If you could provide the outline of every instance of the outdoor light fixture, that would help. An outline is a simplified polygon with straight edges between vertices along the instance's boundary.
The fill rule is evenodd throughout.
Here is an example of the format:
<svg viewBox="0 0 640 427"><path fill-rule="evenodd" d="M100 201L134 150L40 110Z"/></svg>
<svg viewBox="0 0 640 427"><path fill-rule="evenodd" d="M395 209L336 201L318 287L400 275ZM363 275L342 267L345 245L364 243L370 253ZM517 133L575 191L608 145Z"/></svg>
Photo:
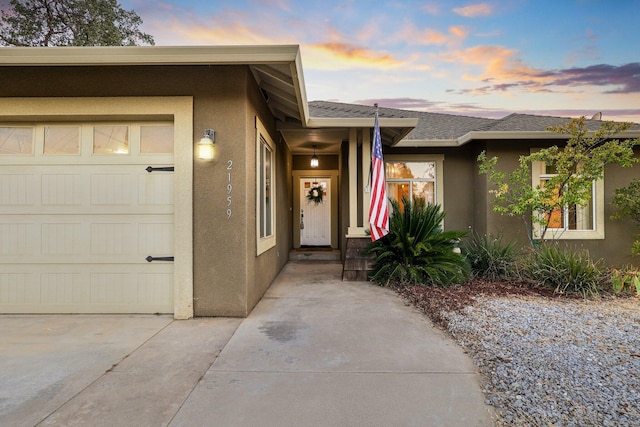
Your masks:
<svg viewBox="0 0 640 427"><path fill-rule="evenodd" d="M316 146L317 145L313 145L314 152L311 158L310 164L311 168L317 168L319 165L319 160L315 150Z"/></svg>
<svg viewBox="0 0 640 427"><path fill-rule="evenodd" d="M206 129L203 136L200 140L197 145L197 155L199 159L204 160L210 161L214 159L215 153L215 131L211 129Z"/></svg>

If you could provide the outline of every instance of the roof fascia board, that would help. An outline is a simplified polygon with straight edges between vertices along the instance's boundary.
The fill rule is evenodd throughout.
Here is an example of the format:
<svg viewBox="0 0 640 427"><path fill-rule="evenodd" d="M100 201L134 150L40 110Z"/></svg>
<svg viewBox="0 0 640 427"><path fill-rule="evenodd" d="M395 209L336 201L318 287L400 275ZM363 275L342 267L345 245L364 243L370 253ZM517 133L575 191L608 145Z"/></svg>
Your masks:
<svg viewBox="0 0 640 427"><path fill-rule="evenodd" d="M154 65L235 64L248 64L289 63L298 61L300 48L296 45L274 45L272 46L152 46L98 47L29 47L23 48L17 47L5 48L0 51L0 66L78 66L101 65Z"/></svg>
<svg viewBox="0 0 640 427"><path fill-rule="evenodd" d="M294 89L296 97L299 101L298 106L301 122L303 124L307 124L310 118L309 115L309 110L302 64L301 53L298 45L296 48L296 53L294 61L290 65L291 74L294 85Z"/></svg>
<svg viewBox="0 0 640 427"><path fill-rule="evenodd" d="M548 131L472 131L457 139L440 139L418 140L405 139L396 144L396 147L409 147L413 148L430 147L458 147L466 144L474 140L508 140L523 139L546 140L568 140L567 135L562 135ZM611 137L614 139L640 138L640 131L628 131ZM588 135L592 135L594 133L589 131Z"/></svg>
<svg viewBox="0 0 640 427"><path fill-rule="evenodd" d="M472 131L457 139L459 146L463 145L473 140L487 140L491 139L498 140L525 139L552 140L550 139L568 140L569 136L556 133L549 131ZM640 131L627 131L616 135L612 135L611 138L621 138L625 139L630 138L636 138L640 137ZM587 133L587 136L591 136L595 133L592 131Z"/></svg>
<svg viewBox="0 0 640 427"><path fill-rule="evenodd" d="M435 147L457 147L462 145L458 143L458 140L452 139L443 139L421 140L417 140L405 139L396 144L395 147L401 148L404 147L416 148Z"/></svg>
<svg viewBox="0 0 640 427"><path fill-rule="evenodd" d="M333 127L346 128L370 128L374 127L375 120L372 116L371 118L310 118L307 123L307 127L314 128L329 128ZM379 126L382 128L386 127L399 128L413 128L418 125L419 119L417 118L379 118Z"/></svg>

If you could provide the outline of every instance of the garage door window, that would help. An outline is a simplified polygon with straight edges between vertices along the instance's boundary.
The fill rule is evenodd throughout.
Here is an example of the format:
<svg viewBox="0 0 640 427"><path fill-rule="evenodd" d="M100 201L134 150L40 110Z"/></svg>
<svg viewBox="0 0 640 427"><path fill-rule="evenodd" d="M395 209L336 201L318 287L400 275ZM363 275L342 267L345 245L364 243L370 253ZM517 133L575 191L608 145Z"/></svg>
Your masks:
<svg viewBox="0 0 640 427"><path fill-rule="evenodd" d="M129 154L129 128L126 126L96 126L94 129L93 154L115 154L117 155Z"/></svg>
<svg viewBox="0 0 640 427"><path fill-rule="evenodd" d="M34 128L32 127L0 127L0 154L15 155L29 155L33 154Z"/></svg>
<svg viewBox="0 0 640 427"><path fill-rule="evenodd" d="M44 154L51 155L59 154L66 155L80 154L80 126L46 126L44 132Z"/></svg>
<svg viewBox="0 0 640 427"><path fill-rule="evenodd" d="M141 126L140 131L141 144L140 149L142 154L172 154L174 151L173 141L174 143L174 135L173 126Z"/></svg>

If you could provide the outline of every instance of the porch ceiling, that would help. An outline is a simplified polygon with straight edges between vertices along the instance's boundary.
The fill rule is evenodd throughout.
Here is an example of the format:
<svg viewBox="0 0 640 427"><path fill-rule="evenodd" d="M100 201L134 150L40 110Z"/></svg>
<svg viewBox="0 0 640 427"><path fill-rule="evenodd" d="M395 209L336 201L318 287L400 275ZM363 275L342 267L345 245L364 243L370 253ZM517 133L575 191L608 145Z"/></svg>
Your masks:
<svg viewBox="0 0 640 427"><path fill-rule="evenodd" d="M310 118L306 127L290 123L279 123L278 128L293 154L313 154L315 144L317 154L339 154L342 141L349 141L350 128L362 128L371 130L374 126L374 119L352 118ZM382 143L391 146L395 145L403 139L417 124L418 120L410 118L397 118L389 119L379 118Z"/></svg>

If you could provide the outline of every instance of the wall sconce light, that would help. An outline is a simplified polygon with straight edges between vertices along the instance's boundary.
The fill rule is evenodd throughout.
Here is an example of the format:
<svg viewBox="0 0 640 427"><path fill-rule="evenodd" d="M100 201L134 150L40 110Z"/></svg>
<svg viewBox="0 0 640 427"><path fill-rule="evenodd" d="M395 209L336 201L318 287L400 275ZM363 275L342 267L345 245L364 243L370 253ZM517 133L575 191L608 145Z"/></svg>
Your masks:
<svg viewBox="0 0 640 427"><path fill-rule="evenodd" d="M197 145L197 157L202 160L210 161L214 159L215 155L215 131L211 129L206 129L203 136L200 140Z"/></svg>
<svg viewBox="0 0 640 427"><path fill-rule="evenodd" d="M319 160L315 150L316 146L317 145L313 145L314 152L311 158L310 165L311 168L317 168L319 165Z"/></svg>

